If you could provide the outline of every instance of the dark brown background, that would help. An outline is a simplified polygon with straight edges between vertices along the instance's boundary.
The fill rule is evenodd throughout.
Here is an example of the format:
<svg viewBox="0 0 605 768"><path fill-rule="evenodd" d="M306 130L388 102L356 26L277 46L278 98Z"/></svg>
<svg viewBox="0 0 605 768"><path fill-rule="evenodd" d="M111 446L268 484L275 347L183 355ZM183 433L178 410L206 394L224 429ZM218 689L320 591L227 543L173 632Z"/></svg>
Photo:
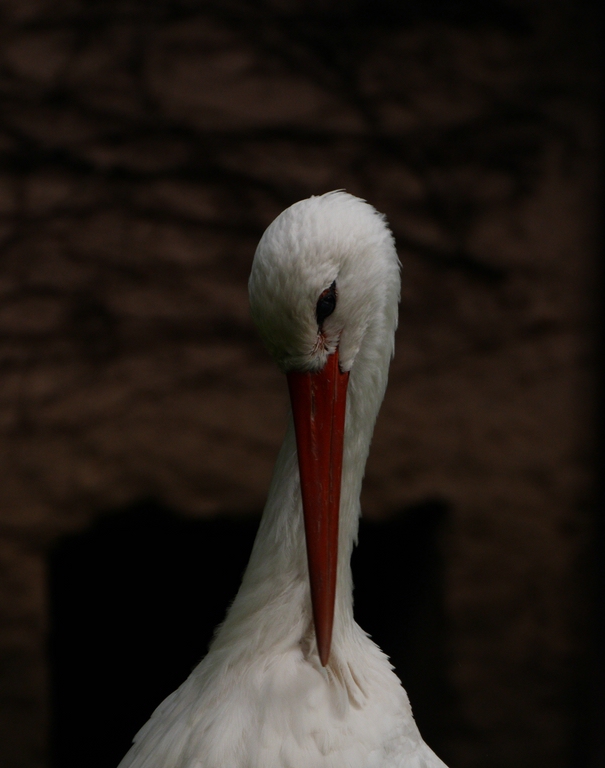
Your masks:
<svg viewBox="0 0 605 768"><path fill-rule="evenodd" d="M151 520L178 529L183 542L193 535L185 519L231 518L221 536L236 536L244 561L253 518L261 511L286 414L285 384L256 337L248 312L246 282L257 239L276 213L300 198L339 187L361 196L387 214L396 236L403 267L402 302L395 360L367 471L363 505L377 551L391 539L375 531L400 531L402 542L419 534L406 520L436 520L427 550L435 562L426 604L439 607L440 621L425 620L409 667L432 671L420 648L440 648L440 696L433 721L422 704L425 727L452 768L561 768L602 765L594 709L595 393L596 2L529 2L347 2L135 0L4 0L0 5L0 458L0 763L7 768L41 768L47 764L50 705L63 683L47 662L60 657L61 584L76 584L101 550L119 538L129 561ZM79 681L94 700L97 646L83 644ZM66 540L73 545L68 575L48 590L48 557L59 558ZM113 529L89 551L93 520L127 520ZM357 575L361 595L374 567L368 559ZM103 589L81 604L97 616ZM97 745L91 742L77 760L89 768ZM126 683L114 700L128 701L133 692ZM97 717L78 696L73 708ZM198 540L215 540L201 521Z"/></svg>

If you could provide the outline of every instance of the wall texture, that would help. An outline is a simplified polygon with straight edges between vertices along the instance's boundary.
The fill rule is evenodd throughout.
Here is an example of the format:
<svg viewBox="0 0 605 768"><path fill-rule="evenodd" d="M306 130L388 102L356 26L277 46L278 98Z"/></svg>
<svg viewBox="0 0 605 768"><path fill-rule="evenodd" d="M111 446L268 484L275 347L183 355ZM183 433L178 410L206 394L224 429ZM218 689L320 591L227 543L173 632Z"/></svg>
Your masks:
<svg viewBox="0 0 605 768"><path fill-rule="evenodd" d="M564 768L578 752L589 640L592 472L595 154L593 8L587 3L400 3L190 2L186 0L5 0L0 7L0 749L5 768L41 768L45 765L47 709L45 562L52 543L116 507L152 496L190 516L253 512L261 508L287 413L284 383L258 341L247 310L246 282L256 241L278 211L307 195L343 187L385 211L396 235L403 267L401 319L390 383L368 466L363 502L367 516L386 519L404 505L442 498L452 511L445 547L449 674L456 702L449 752L452 768Z"/></svg>

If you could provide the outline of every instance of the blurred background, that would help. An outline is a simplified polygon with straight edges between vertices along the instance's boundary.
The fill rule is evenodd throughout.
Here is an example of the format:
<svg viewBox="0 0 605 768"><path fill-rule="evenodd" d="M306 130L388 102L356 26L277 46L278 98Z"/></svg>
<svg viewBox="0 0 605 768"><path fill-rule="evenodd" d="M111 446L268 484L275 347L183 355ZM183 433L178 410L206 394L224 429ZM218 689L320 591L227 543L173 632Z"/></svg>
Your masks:
<svg viewBox="0 0 605 768"><path fill-rule="evenodd" d="M400 322L387 396L377 425L363 492L364 519L354 560L357 619L394 659L427 742L454 768L596 768L605 765L597 626L599 533L595 394L597 390L597 2L564 0L349 0L1 0L0 13L0 764L5 768L113 768L139 726L198 661L237 588L254 536L287 415L286 384L260 343L249 316L246 283L257 240L273 218L295 200L341 187L368 200L390 219L403 265Z"/></svg>

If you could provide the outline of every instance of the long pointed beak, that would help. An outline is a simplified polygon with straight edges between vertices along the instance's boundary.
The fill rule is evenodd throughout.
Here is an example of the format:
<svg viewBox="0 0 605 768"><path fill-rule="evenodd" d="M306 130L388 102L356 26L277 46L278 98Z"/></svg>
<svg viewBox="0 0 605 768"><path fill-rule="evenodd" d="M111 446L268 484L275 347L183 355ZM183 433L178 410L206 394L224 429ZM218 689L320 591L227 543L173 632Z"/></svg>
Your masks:
<svg viewBox="0 0 605 768"><path fill-rule="evenodd" d="M340 372L338 350L329 356L323 370L316 372L291 372L287 374L295 428L302 495L313 615L319 655L323 667L327 664L330 654L334 616L338 549L338 527L341 487L347 385L350 374Z"/></svg>

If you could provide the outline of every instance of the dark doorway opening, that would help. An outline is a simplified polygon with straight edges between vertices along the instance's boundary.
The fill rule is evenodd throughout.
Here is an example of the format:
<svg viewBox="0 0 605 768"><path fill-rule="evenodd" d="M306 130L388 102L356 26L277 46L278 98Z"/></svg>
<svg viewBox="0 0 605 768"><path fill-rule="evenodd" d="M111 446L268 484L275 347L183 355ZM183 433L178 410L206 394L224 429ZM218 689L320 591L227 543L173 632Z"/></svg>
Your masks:
<svg viewBox="0 0 605 768"><path fill-rule="evenodd" d="M181 683L205 653L214 630L235 595L253 543L258 520L223 518L206 521L185 519L154 503L143 503L134 508L105 517L84 533L64 538L54 550L50 560L51 633L49 641L52 693L52 768L114 768L128 749L133 736L160 702ZM382 523L363 523L353 562L356 587L355 602L357 620L390 656L410 696L423 736L438 751L443 741L447 698L442 566L439 543L446 515L445 505L433 501L404 511L397 519Z"/></svg>

